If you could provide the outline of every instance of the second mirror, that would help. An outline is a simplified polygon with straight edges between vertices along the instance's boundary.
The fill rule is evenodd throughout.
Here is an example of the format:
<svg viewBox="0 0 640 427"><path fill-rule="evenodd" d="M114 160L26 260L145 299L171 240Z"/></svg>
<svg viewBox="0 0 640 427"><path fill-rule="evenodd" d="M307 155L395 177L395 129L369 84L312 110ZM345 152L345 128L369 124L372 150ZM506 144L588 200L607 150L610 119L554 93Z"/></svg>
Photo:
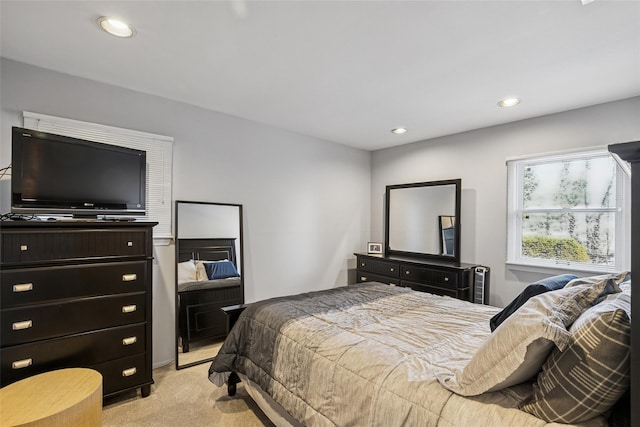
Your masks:
<svg viewBox="0 0 640 427"><path fill-rule="evenodd" d="M176 368L179 369L211 360L216 354L217 345L226 335L226 316L220 308L244 303L242 235L242 205L186 201L177 201L175 210L176 226Z"/></svg>

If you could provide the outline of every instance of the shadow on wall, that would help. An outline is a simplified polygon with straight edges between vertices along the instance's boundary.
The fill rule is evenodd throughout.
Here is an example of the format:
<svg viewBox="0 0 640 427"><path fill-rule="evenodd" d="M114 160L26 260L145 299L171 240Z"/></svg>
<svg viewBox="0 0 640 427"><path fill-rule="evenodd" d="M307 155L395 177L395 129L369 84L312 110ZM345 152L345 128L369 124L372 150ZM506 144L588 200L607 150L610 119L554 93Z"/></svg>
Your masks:
<svg viewBox="0 0 640 427"><path fill-rule="evenodd" d="M476 256L477 226L478 220L477 193L475 189L465 188L463 184L461 199L461 216L460 220L461 240L461 255L460 260L463 262L468 262L481 265L489 265L487 259L478 259Z"/></svg>
<svg viewBox="0 0 640 427"><path fill-rule="evenodd" d="M353 268L352 269L351 267L347 269L347 284L350 285L356 284L357 280L357 271L355 267Z"/></svg>

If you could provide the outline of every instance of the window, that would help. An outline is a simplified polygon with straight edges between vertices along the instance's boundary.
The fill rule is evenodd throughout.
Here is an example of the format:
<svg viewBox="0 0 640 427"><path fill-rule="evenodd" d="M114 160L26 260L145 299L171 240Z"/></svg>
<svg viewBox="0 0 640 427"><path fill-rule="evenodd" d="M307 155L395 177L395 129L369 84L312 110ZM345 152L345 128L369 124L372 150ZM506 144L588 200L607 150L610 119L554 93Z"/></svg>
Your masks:
<svg viewBox="0 0 640 427"><path fill-rule="evenodd" d="M512 160L507 161L508 171L508 263L522 265L599 272L628 270L630 266L630 179L605 149L585 152Z"/></svg>

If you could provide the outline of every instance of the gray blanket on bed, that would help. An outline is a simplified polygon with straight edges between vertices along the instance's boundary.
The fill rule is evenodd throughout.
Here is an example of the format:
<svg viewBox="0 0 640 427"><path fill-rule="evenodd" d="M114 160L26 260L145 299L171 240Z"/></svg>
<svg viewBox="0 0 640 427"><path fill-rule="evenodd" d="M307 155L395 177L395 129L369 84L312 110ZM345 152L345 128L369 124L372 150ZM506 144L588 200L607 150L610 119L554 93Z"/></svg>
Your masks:
<svg viewBox="0 0 640 427"><path fill-rule="evenodd" d="M436 373L465 365L490 333L488 320L500 309L372 282L253 303L243 312L209 369L209 379L218 386L224 385L231 371L244 374L270 396L298 421L307 426L455 426L545 426L545 422L515 408L530 392L530 388L515 388L470 398L455 395L441 386L435 378Z"/></svg>

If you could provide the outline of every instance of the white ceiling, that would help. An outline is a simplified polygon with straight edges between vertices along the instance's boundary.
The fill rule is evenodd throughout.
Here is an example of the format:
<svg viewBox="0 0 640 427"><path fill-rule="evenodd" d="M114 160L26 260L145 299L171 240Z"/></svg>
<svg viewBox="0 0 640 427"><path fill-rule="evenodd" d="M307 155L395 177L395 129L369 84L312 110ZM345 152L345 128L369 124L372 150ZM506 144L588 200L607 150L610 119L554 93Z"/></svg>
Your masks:
<svg viewBox="0 0 640 427"><path fill-rule="evenodd" d="M172 99L346 145L372 150L640 95L640 1L597 0L583 6L580 0L528 1L116 1L1 1L1 56L82 77ZM100 31L95 20L104 15L121 17L137 28L135 38L119 39ZM510 94L522 97L521 105L508 109L496 107L497 100ZM410 132L400 136L390 133L391 127L406 126Z"/></svg>

